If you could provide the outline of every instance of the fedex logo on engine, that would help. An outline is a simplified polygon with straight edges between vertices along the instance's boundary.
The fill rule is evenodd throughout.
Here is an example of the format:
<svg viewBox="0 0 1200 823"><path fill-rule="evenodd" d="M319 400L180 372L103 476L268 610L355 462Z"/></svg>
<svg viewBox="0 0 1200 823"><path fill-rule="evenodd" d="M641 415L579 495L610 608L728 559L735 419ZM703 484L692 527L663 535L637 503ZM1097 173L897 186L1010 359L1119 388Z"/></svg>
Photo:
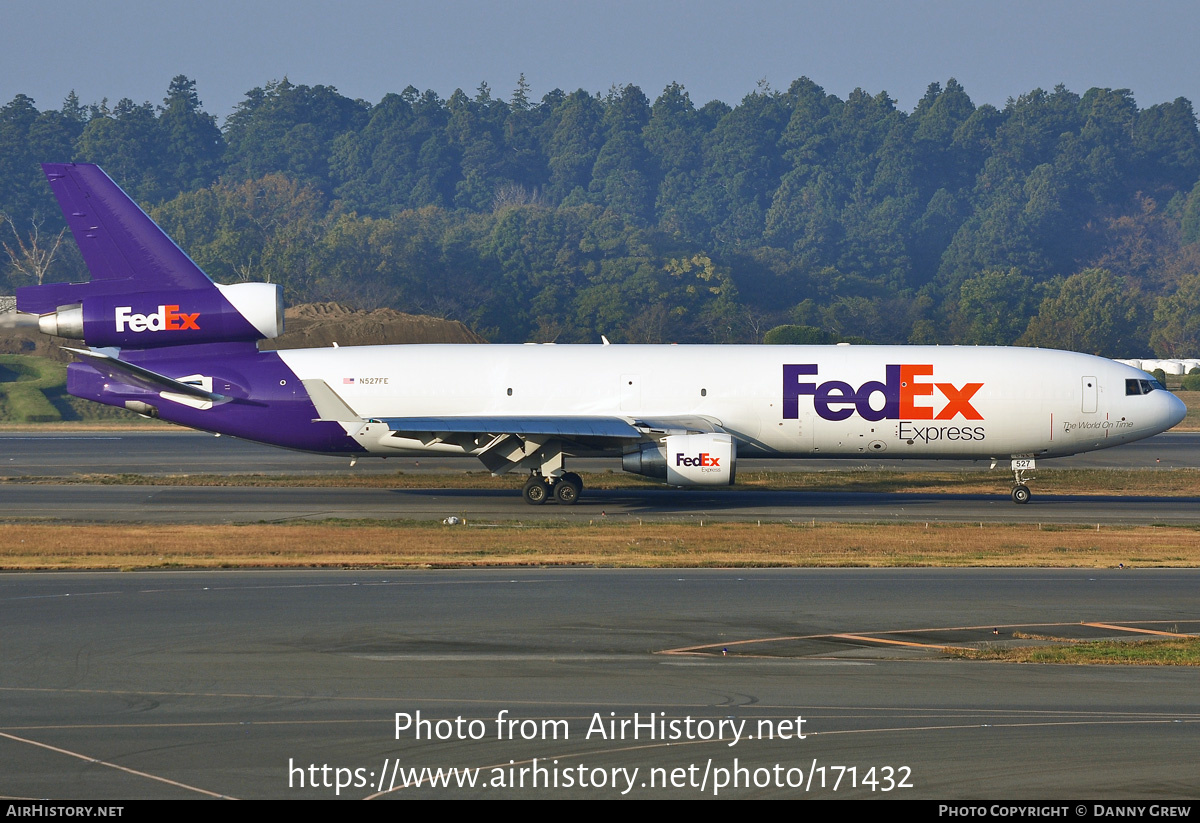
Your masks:
<svg viewBox="0 0 1200 823"><path fill-rule="evenodd" d="M857 388L843 381L832 380L821 383L802 382L803 377L818 374L817 364L783 364L783 419L799 418L799 397L811 395L816 413L825 420L836 421L844 420L856 413L865 420L876 421L885 419L908 420L949 420L959 416L968 420L983 420L982 415L973 407L971 400L984 383L967 383L958 388L955 384L922 380L933 376L933 366L929 364L898 364L885 366L885 381L867 381Z"/></svg>
<svg viewBox="0 0 1200 823"><path fill-rule="evenodd" d="M147 315L134 313L131 306L116 307L115 312L116 332L124 332L127 326L130 332L189 330L199 330L198 319L200 313L181 313L178 305L159 305L157 313Z"/></svg>
<svg viewBox="0 0 1200 823"><path fill-rule="evenodd" d="M703 467L701 468L715 467L719 467L719 458L715 457L708 453L700 453L698 457L689 457L682 453L676 453L676 466Z"/></svg>

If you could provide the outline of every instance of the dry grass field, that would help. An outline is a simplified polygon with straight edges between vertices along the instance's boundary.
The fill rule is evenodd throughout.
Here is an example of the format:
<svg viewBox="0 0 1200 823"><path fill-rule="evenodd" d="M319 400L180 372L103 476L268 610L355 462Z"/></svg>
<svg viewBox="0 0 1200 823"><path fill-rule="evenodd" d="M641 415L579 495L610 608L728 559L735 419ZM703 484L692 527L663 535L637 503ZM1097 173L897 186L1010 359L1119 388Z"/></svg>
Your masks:
<svg viewBox="0 0 1200 823"><path fill-rule="evenodd" d="M947 649L949 655L966 659L1029 663L1147 665L1171 665L1200 666L1200 637L1181 637L1177 638L1134 641L1124 640L1110 640L1086 642L1066 642L1056 638L1054 645L1008 648L989 647L974 649Z"/></svg>
<svg viewBox="0 0 1200 823"><path fill-rule="evenodd" d="M574 565L616 567L1076 567L1093 568L1182 567L1200 565L1200 529L1169 527L1040 527L1036 525L726 523L691 524L608 522L583 526L495 524L430 525L405 522L340 522L229 526L97 525L86 526L12 522L0 525L0 569L117 569L263 567L380 567L387 568L545 566Z"/></svg>

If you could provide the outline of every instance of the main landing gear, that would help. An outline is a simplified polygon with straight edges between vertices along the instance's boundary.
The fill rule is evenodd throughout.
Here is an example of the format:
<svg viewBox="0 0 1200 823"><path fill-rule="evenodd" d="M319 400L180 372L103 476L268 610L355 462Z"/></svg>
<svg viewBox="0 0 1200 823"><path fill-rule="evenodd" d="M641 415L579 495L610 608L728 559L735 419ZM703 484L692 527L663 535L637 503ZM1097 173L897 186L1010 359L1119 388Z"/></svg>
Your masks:
<svg viewBox="0 0 1200 823"><path fill-rule="evenodd" d="M583 488L583 482L579 475L573 472L566 472L556 477L547 477L538 472L533 472L525 484L522 493L525 502L531 505L541 505L552 497L559 503L565 505L574 505L578 500Z"/></svg>

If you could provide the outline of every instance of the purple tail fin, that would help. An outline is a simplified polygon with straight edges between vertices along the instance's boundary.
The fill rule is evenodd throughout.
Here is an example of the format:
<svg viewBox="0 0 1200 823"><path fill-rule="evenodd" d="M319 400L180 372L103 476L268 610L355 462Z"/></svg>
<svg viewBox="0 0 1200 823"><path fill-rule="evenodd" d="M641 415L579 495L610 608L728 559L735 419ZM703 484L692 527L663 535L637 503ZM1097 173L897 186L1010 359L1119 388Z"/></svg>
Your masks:
<svg viewBox="0 0 1200 823"><path fill-rule="evenodd" d="M43 164L43 169L91 274L91 282L74 284L49 284L18 289L18 310L38 314L53 312L57 307L79 302L85 297L165 289L200 290L215 288L211 280L138 206L101 168L88 164Z"/></svg>
<svg viewBox="0 0 1200 823"><path fill-rule="evenodd" d="M97 166L85 164L43 164L43 168L91 274L91 280L84 283L53 283L17 289L17 311L39 315L38 326L45 333L85 341L88 346L143 349L209 343L250 342L279 335L283 327L282 290L276 285L262 283L216 284Z"/></svg>

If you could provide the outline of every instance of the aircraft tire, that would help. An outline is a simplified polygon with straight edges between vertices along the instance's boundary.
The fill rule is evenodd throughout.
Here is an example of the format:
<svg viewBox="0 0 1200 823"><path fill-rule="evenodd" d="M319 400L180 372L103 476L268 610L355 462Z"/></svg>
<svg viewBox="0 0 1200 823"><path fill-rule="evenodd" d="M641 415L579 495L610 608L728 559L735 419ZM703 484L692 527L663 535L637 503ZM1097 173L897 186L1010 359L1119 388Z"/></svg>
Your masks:
<svg viewBox="0 0 1200 823"><path fill-rule="evenodd" d="M1028 486L1023 484L1019 484L1012 489L1011 495L1014 503L1021 504L1027 503L1031 497L1031 492Z"/></svg>
<svg viewBox="0 0 1200 823"><path fill-rule="evenodd" d="M522 493L524 499L527 504L534 505L540 505L546 502L550 493L550 489L546 481L541 476L531 476L526 482L523 488Z"/></svg>
<svg viewBox="0 0 1200 823"><path fill-rule="evenodd" d="M582 483L578 481L569 474L566 474L559 478L554 487L554 494L556 499L560 504L569 505L573 505L578 501L582 488Z"/></svg>

